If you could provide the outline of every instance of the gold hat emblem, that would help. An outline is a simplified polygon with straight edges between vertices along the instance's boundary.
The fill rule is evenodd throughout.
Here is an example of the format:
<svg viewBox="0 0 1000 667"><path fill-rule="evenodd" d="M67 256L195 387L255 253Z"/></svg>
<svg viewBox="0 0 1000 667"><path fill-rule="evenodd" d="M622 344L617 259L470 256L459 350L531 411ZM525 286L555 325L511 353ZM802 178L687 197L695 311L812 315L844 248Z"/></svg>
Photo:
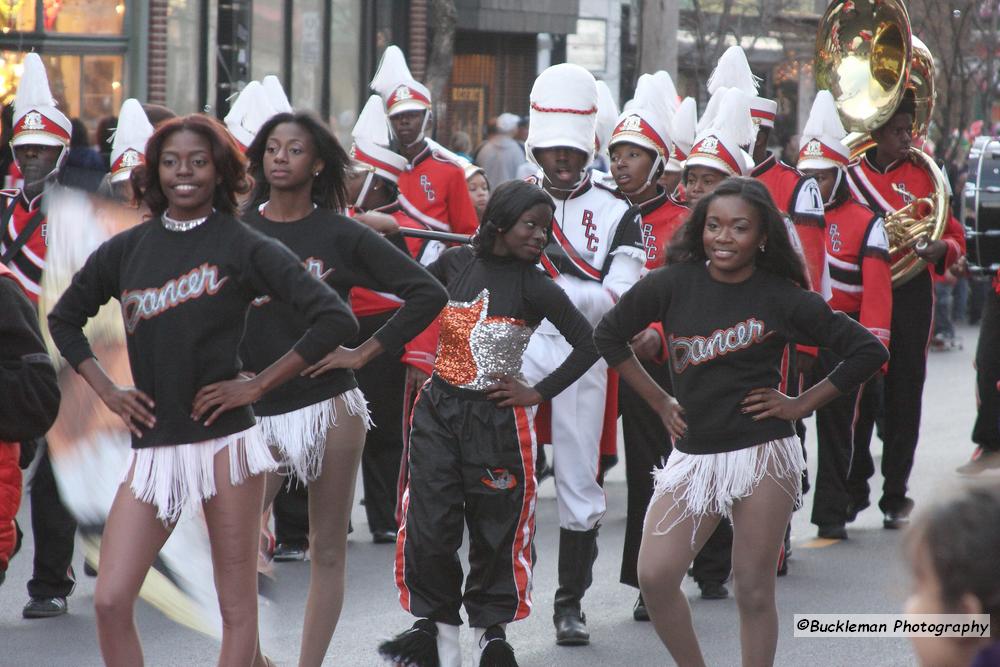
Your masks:
<svg viewBox="0 0 1000 667"><path fill-rule="evenodd" d="M804 151L803 152L806 157L823 157L822 144L818 139L812 139L807 143Z"/></svg>
<svg viewBox="0 0 1000 667"><path fill-rule="evenodd" d="M619 130L623 132L642 132L642 125L641 118L635 114L626 118L620 125Z"/></svg>
<svg viewBox="0 0 1000 667"><path fill-rule="evenodd" d="M410 89L406 86L400 86L396 91L395 98L396 96L397 101L406 100L412 98L412 93Z"/></svg>

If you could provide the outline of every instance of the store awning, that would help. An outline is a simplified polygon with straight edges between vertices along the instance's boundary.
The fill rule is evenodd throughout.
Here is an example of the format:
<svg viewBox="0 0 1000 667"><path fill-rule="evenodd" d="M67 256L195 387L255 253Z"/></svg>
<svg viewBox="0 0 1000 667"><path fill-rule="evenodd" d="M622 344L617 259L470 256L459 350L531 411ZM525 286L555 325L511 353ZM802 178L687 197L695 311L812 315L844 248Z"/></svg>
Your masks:
<svg viewBox="0 0 1000 667"><path fill-rule="evenodd" d="M457 29L493 32L569 34L575 32L577 19L579 14L579 0L534 0L530 3L512 2L508 0L456 0Z"/></svg>

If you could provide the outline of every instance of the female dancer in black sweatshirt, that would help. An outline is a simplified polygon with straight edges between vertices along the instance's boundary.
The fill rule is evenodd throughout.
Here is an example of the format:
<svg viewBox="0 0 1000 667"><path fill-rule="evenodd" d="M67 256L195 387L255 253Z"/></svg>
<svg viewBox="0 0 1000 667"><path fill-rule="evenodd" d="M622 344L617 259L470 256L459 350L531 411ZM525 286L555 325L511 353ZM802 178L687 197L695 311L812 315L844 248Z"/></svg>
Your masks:
<svg viewBox="0 0 1000 667"><path fill-rule="evenodd" d="M358 466L370 421L364 397L352 372L384 351L394 351L423 330L446 304L447 296L441 285L406 253L364 225L340 214L347 204L345 178L350 159L330 131L310 113L280 113L265 122L247 152L255 187L243 219L255 230L279 240L300 257L307 268L346 299L352 287L359 286L394 295L404 303L384 325L356 349L338 348L281 388L260 399L254 406L265 438L285 470L309 485L310 564L311 574L299 665L321 665L337 623L343 603L348 528ZM286 303L260 299L251 310L242 355L250 371L259 372L272 363L307 329L309 323ZM268 507L281 486L282 476L271 472L264 506Z"/></svg>
<svg viewBox="0 0 1000 667"><path fill-rule="evenodd" d="M101 650L107 665L142 665L142 651L133 616L134 602L147 572L184 508L201 506L207 522L223 626L219 665L267 665L258 648L256 565L260 510L265 481L261 473L277 466L255 424L251 404L356 334L358 325L344 302L326 285L316 280L284 246L254 231L235 218L237 194L248 190L244 158L219 122L195 114L164 123L146 145L147 168L136 168L132 180L151 214L150 219L102 244L90 257L49 316L50 331L61 353L131 430L133 451L104 529L94 602ZM291 303L310 326L288 351L251 379L242 375L238 349L250 303L263 294ZM83 333L84 323L112 298L120 300L134 387L118 385L102 368Z"/></svg>
<svg viewBox="0 0 1000 667"><path fill-rule="evenodd" d="M809 291L804 267L792 246L781 217L763 184L748 178L730 178L700 200L671 248L672 263L643 277L600 322L594 340L607 361L657 412L674 441L674 451L663 468L656 470L654 492L646 518L638 566L641 592L656 630L676 662L682 666L704 665L681 584L685 571L724 515L734 526L733 564L741 626L742 664L771 665L778 638L774 586L779 549L795 502L801 492L802 453L792 422L862 383L882 366L889 353L872 334L845 314L832 311L818 294ZM829 348L845 360L813 388L794 398L779 393L783 349L789 342ZM629 341L652 322L663 323L675 399L651 379L631 352Z"/></svg>

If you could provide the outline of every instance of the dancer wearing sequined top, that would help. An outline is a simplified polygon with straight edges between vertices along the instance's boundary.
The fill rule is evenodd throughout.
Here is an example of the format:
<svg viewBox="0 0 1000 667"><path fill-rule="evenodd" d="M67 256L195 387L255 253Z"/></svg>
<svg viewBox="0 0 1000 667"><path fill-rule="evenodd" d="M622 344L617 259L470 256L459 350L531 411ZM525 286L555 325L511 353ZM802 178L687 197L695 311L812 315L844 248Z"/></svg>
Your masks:
<svg viewBox="0 0 1000 667"><path fill-rule="evenodd" d="M183 509L201 509L207 523L222 619L221 665L267 665L258 650L256 557L265 472L276 465L258 431L250 405L356 334L357 324L346 304L328 286L314 279L287 247L250 229L234 217L237 195L248 190L243 156L218 122L201 115L191 115L164 123L147 143L147 165L132 172L133 182L153 217L107 241L90 256L49 316L49 328L60 352L131 431L133 450L105 526L94 600L101 651L107 665L142 665L143 657L132 611L144 578ZM238 351L251 301L264 294L292 303L309 325L290 351L251 379L242 376ZM116 385L99 363L82 328L111 297L120 300L134 387Z"/></svg>
<svg viewBox="0 0 1000 667"><path fill-rule="evenodd" d="M483 664L503 654L515 665L504 627L509 622L523 619L530 613L535 494L533 413L527 409L558 394L581 376L597 359L590 326L563 290L535 266L550 233L553 208L551 198L537 187L518 180L500 185L487 207L473 247L449 249L429 268L447 287L451 301L443 312L435 373L419 393L413 412L408 459L410 476L403 498L403 515L398 535L395 576L402 606L419 619L411 629L379 647L382 655L400 664L453 666L460 664L460 608L464 602ZM532 387L521 379L521 359L533 331L544 318L554 324L573 348L561 365ZM458 551L463 539L463 518L470 532L470 569L464 593Z"/></svg>

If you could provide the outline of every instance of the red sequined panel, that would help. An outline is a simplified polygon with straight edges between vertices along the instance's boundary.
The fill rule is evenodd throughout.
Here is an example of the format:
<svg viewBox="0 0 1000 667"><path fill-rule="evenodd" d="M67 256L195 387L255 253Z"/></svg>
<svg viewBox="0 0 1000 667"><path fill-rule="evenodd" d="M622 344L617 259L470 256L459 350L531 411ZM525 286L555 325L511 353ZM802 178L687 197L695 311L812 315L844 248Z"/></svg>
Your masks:
<svg viewBox="0 0 1000 667"><path fill-rule="evenodd" d="M472 332L481 319L485 319L487 302L485 289L476 300L467 304L451 302L442 310L439 343L435 372L444 380L456 386L472 383L478 375L478 367L474 358L470 343Z"/></svg>

